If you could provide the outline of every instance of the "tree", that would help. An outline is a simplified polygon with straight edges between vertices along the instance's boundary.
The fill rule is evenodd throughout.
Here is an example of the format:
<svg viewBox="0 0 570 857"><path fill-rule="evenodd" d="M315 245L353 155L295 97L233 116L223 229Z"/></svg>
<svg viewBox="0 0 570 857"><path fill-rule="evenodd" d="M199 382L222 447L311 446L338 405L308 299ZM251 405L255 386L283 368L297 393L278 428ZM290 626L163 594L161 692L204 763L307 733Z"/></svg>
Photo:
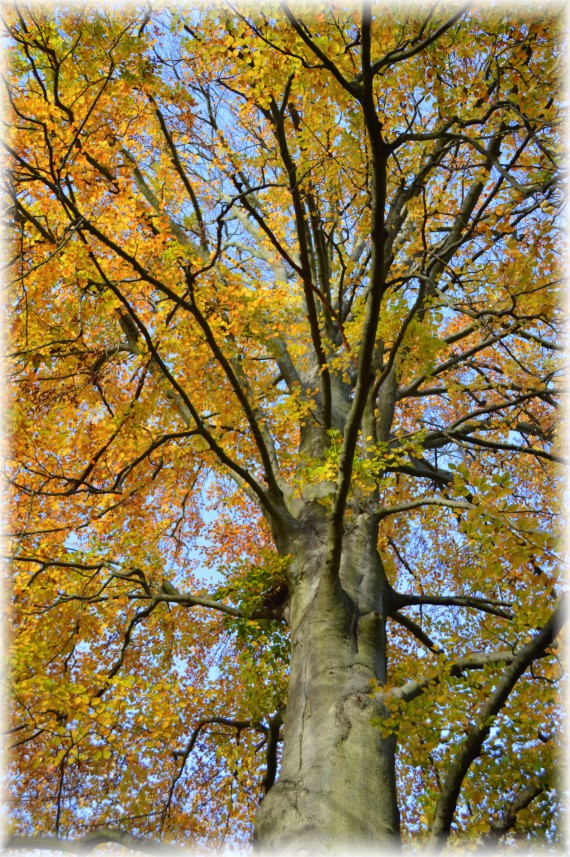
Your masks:
<svg viewBox="0 0 570 857"><path fill-rule="evenodd" d="M303 9L283 3L258 12L231 4L216 11L44 9L16 4L4 13L12 60L7 88L11 254L11 455L14 646L11 660L14 846L36 836L91 840L133 837L174 842L248 841L255 813L255 838L263 848L394 844L400 837L433 846L557 834L556 776L559 660L556 637L562 622L556 551L561 458L555 413L559 392L559 136L557 12L524 18L454 6Z"/></svg>

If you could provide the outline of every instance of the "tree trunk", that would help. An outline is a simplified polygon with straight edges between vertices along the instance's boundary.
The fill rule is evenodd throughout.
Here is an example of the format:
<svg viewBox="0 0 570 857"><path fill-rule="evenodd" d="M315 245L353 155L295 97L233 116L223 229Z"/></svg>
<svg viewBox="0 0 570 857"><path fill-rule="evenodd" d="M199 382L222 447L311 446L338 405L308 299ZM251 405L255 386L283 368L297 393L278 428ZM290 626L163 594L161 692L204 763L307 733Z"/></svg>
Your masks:
<svg viewBox="0 0 570 857"><path fill-rule="evenodd" d="M325 526L311 525L288 540L288 551L291 555L289 616L292 645L288 700L284 723L284 738L280 777L261 804L256 817L256 838L262 850L313 853L336 847L395 845L399 839L399 818L395 782L395 740L382 738L378 724L385 713L370 695L374 681L385 682L386 672L385 622L389 589L376 547L376 528L363 515L345 536L340 580L328 581L323 574L326 551Z"/></svg>

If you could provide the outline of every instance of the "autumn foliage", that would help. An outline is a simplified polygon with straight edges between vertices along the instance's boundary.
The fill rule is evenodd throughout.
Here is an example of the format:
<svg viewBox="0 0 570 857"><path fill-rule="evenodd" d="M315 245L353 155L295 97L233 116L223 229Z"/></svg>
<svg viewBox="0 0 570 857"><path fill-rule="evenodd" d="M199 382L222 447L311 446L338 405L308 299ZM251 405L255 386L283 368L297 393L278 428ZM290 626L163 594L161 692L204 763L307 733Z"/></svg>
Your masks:
<svg viewBox="0 0 570 857"><path fill-rule="evenodd" d="M380 588L371 609L382 627L382 668L365 674L365 697L380 707L374 729L394 748L402 837L408 843L456 841L456 845L557 836L558 683L560 448L556 410L560 392L559 287L560 122L558 20L554 11L534 18L440 4L353 11L343 5L177 10L71 8L13 4L3 10L9 57L6 90L9 354L7 414L13 633L9 682L13 845L24 836L139 838L209 846L250 842L254 815L286 751L290 641L301 607L292 534L315 524L307 550L323 537L322 579L340 587L360 618L369 593L347 585L343 563L354 527L367 520ZM463 769L451 798L454 764Z"/></svg>

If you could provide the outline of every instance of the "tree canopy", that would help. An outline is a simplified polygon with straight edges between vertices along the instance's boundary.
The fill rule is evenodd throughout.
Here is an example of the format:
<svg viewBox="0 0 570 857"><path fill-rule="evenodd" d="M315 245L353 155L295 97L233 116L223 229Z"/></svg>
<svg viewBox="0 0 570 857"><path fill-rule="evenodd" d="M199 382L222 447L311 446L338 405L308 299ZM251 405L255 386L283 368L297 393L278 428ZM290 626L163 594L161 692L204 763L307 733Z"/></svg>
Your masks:
<svg viewBox="0 0 570 857"><path fill-rule="evenodd" d="M560 392L560 19L556 10L527 16L443 3L352 8L267 2L261 11L242 4L196 9L135 7L125 10L15 4L2 10L10 61L6 82L8 228L9 395L12 604L10 775L13 844L26 837L146 839L209 845L250 842L257 805L274 786L297 708L289 640L315 589L303 589L303 558L323 544L315 586L354 606L356 620L380 622L382 666L362 668L361 705L379 704L373 726L393 754L403 841L410 844L557 838L560 592L558 549L562 450L556 413ZM365 526L376 578L366 576L361 554L348 552L354 532Z"/></svg>

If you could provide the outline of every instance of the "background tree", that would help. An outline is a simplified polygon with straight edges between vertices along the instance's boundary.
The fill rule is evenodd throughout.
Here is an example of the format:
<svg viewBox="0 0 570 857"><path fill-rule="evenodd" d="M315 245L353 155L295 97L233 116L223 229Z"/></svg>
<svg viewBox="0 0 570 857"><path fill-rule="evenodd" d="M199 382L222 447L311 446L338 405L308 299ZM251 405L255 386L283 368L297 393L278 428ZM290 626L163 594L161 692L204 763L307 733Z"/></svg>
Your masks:
<svg viewBox="0 0 570 857"><path fill-rule="evenodd" d="M559 480L555 412L559 391L557 206L559 142L557 14L521 19L440 4L355 11L281 4L254 14L244 6L207 11L116 11L15 6L4 10L11 63L7 84L9 225L12 231L8 306L12 314L10 389L14 647L10 674L13 844L30 842L15 835L151 839L200 843L249 840L252 822L263 847L428 840L434 847L507 837L555 837L559 589L556 552Z"/></svg>

